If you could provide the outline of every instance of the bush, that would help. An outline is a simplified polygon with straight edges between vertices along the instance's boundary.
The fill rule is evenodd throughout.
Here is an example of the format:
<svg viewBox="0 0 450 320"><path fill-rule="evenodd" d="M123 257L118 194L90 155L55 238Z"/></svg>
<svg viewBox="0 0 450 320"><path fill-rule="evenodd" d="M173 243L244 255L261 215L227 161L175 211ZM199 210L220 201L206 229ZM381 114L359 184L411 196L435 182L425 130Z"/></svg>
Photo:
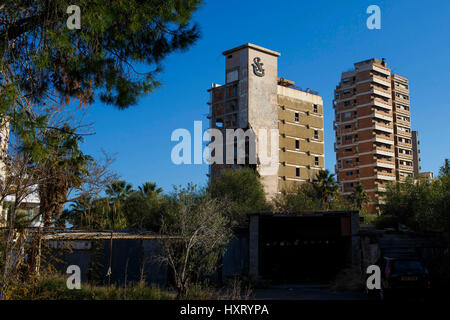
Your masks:
<svg viewBox="0 0 450 320"><path fill-rule="evenodd" d="M66 287L66 279L61 276L53 276L51 277L43 278L34 282L29 282L15 287L11 289L8 299L13 300L167 300L174 299L174 294L164 291L158 287L149 287L142 284L137 284L126 287L118 287L114 286L108 287L88 285L82 285L81 289L75 289L71 290Z"/></svg>

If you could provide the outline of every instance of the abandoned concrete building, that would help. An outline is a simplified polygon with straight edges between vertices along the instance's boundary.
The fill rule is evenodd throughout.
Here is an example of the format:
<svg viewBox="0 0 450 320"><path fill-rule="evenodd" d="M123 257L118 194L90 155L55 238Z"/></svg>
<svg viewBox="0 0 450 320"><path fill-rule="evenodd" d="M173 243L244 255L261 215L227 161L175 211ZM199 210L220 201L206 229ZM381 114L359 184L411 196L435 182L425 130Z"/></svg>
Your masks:
<svg viewBox="0 0 450 320"><path fill-rule="evenodd" d="M280 53L252 44L248 43L223 52L225 59L225 85L213 84L210 93L210 127L222 131L224 137L226 129L251 129L255 136L249 137L256 144L256 160L253 164L250 160L249 148L246 144L246 163L238 163L236 153L232 162L214 163L210 165L209 179L217 177L223 168L237 168L247 166L253 166L259 173L268 198L272 197L285 188L289 188L294 184L312 180L315 176L317 171L324 168L323 101L316 91L301 89L292 81L284 79L278 76L278 59ZM235 150L237 142L224 140L223 146L230 146L231 150ZM277 141L272 141L270 134L264 134L272 130L277 130ZM266 150L258 147L261 140L266 140L270 137ZM270 155L273 162L265 163L261 160ZM273 149L276 154L268 151Z"/></svg>

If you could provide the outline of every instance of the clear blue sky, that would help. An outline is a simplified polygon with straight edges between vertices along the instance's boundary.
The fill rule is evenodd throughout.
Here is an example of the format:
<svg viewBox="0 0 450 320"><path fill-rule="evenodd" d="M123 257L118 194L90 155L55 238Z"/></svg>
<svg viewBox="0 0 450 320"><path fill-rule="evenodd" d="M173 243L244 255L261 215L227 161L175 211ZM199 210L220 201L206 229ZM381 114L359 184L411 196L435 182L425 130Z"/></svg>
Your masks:
<svg viewBox="0 0 450 320"><path fill-rule="evenodd" d="M167 192L172 186L192 182L203 185L207 182L208 165L175 165L170 161L171 150L176 143L169 140L172 132L178 128L185 128L193 132L193 120L203 120L205 130L209 124L206 118L208 95L207 90L212 82L224 84L224 58L221 53L225 50L249 42L280 52L279 65L279 75L295 81L297 85L319 91L324 100L325 156L326 167L334 173L335 155L333 150L334 136L332 125L334 114L332 107L333 91L342 72L351 68L353 63L374 57L380 59L384 57L392 71L409 78L410 84L412 129L419 131L422 171L437 172L444 158L450 158L450 1L408 1L404 0L386 1L303 1L299 0L277 1L210 0L194 15L201 28L202 38L187 51L171 55L164 63L164 69L159 78L163 84L156 92L142 99L138 105L122 112L98 103L91 108L88 120L95 121L95 136L87 137L83 149L96 157L102 148L109 153L118 153L113 168L121 177L136 186L146 181L154 181ZM370 30L366 28L366 8L373 3L381 7L381 30Z"/></svg>

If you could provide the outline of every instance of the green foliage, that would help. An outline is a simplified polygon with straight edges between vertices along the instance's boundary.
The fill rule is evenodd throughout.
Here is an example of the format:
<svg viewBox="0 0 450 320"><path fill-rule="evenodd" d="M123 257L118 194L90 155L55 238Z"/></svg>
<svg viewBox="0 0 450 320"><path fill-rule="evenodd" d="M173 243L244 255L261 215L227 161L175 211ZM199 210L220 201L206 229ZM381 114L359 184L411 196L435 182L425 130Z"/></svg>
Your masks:
<svg viewBox="0 0 450 320"><path fill-rule="evenodd" d="M158 232L161 226L161 219L167 207L167 201L160 188L156 189L156 184L147 182L140 186L138 191L134 191L125 201L123 207L124 213L127 220L127 225L129 228L150 230L153 231Z"/></svg>
<svg viewBox="0 0 450 320"><path fill-rule="evenodd" d="M377 215L369 211L363 207L359 210L359 216L363 218L362 223L365 224L374 224L376 220L378 217Z"/></svg>
<svg viewBox="0 0 450 320"><path fill-rule="evenodd" d="M175 297L172 293L164 291L158 287L149 287L142 284L130 284L126 287L121 287L111 286L113 287L96 286L89 284L83 284L81 289L68 290L66 283L66 279L61 276L51 276L49 277L44 277L35 281L21 284L11 289L9 295L8 299L15 300L171 300Z"/></svg>
<svg viewBox="0 0 450 320"><path fill-rule="evenodd" d="M66 210L56 224L61 226L65 225L65 221L69 222L74 228L91 229L120 229L129 228L159 232L161 225L161 217L167 209L168 204L167 197L162 193L162 189L156 187L156 183L146 182L137 190L133 190L131 185L122 180L118 180L111 183L106 189L106 197L94 198L88 196L84 196L78 199L71 204L70 209Z"/></svg>
<svg viewBox="0 0 450 320"><path fill-rule="evenodd" d="M255 212L261 212L270 210L270 206L266 201L265 193L258 174L254 170L247 168L236 170L229 169L221 171L221 175L210 184L208 188L208 192L211 198L216 199L225 204L227 208L226 210L232 221L233 225L238 225L243 223L246 219L248 213Z"/></svg>
<svg viewBox="0 0 450 320"><path fill-rule="evenodd" d="M329 210L349 210L350 207L346 201L340 195L338 186L333 174L330 174L328 170L322 170L317 173L316 177L312 182L308 182L295 185L289 189L282 190L280 194L273 200L275 211L288 213L291 212L312 211Z"/></svg>
<svg viewBox="0 0 450 320"><path fill-rule="evenodd" d="M274 206L278 212L290 213L304 211L316 211L321 210L322 205L321 203L321 199L317 198L315 191L311 183L305 183L303 184L298 184L291 188L282 190L280 194L274 199Z"/></svg>
<svg viewBox="0 0 450 320"><path fill-rule="evenodd" d="M190 184L185 188L177 188L168 196L169 206L163 217L161 232L172 237L163 239L160 243L163 250L162 260L166 262L173 273L179 298L184 297L192 281L202 279L212 273L217 267L218 260L224 253L226 247L232 236L228 218L223 213L224 206L214 199L210 199L204 190L197 190L195 185Z"/></svg>
<svg viewBox="0 0 450 320"><path fill-rule="evenodd" d="M386 192L383 193L384 197L384 203L380 204L382 215L391 217L398 222L418 231L450 231L450 215L447 213L450 212L450 174L444 174L432 181L424 179L420 179L416 181L409 180L388 185Z"/></svg>
<svg viewBox="0 0 450 320"><path fill-rule="evenodd" d="M439 177L447 176L450 175L450 168L449 159L445 159L444 161L444 165L440 167L439 173Z"/></svg>
<svg viewBox="0 0 450 320"><path fill-rule="evenodd" d="M356 209L361 210L363 205L363 204L367 203L370 199L368 195L365 191L363 185L359 184L354 187L353 191L349 196L349 201L353 204Z"/></svg>
<svg viewBox="0 0 450 320"><path fill-rule="evenodd" d="M334 199L338 196L339 189L338 185L334 177L334 174L332 174L327 170L320 170L317 174L312 183L312 186L316 194L317 198L321 200L321 209L324 210L329 207L330 200Z"/></svg>
<svg viewBox="0 0 450 320"><path fill-rule="evenodd" d="M64 103L71 98L79 99L83 103L92 103L94 99L94 92L98 90L101 101L123 108L135 104L141 95L151 92L159 83L154 76L161 70L161 62L174 51L187 49L199 38L198 25L190 25L191 17L201 4L201 0L118 0L114 1L92 0L79 0L75 1L61 0L48 1L40 0L7 0L2 2L0 33L0 47L3 62L14 75L9 79L20 87L23 95L31 97L36 104L41 104L51 95ZM69 16L66 12L69 5L78 5L81 10L81 29L69 30L66 25L66 21ZM144 72L136 72L137 65L147 65L148 70Z"/></svg>

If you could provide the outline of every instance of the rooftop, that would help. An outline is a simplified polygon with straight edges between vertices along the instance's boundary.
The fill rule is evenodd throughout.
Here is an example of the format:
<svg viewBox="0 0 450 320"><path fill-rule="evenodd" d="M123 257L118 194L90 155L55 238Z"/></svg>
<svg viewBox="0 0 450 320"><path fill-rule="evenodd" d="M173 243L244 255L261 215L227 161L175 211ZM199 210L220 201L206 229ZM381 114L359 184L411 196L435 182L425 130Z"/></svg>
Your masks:
<svg viewBox="0 0 450 320"><path fill-rule="evenodd" d="M251 48L258 51L272 55L278 57L281 55L279 52L273 51L269 49L256 45L249 43L245 43L247 44L244 44L234 48L223 52L223 55L226 56L236 51L238 51L247 48Z"/></svg>

